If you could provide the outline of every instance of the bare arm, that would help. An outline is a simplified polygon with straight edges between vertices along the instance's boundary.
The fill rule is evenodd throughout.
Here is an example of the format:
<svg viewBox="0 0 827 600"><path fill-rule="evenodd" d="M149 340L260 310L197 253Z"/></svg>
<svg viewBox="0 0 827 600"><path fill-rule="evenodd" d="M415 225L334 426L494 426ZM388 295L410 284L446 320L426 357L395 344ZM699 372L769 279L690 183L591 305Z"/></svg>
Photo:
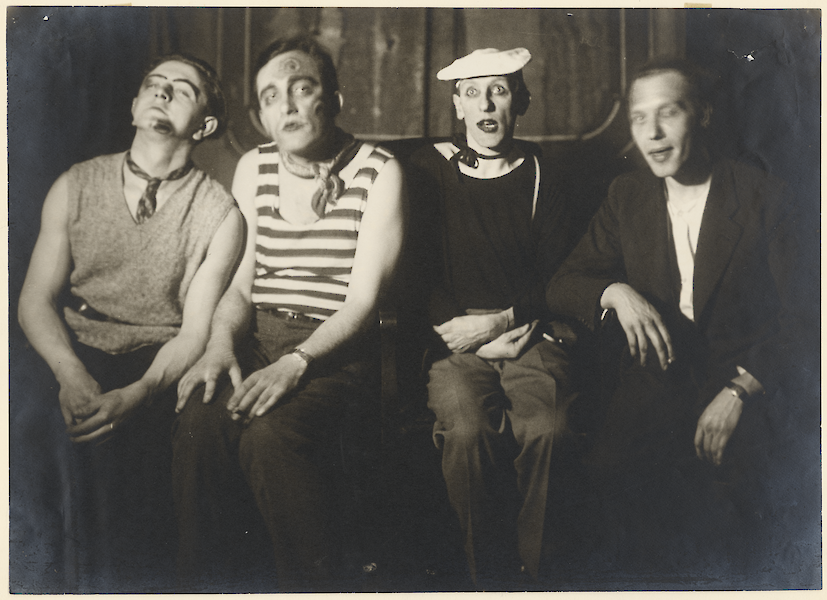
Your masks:
<svg viewBox="0 0 827 600"><path fill-rule="evenodd" d="M18 315L19 322L29 341L52 370L60 386L59 398L62 414L67 425L92 413L95 407L95 399L101 392L99 385L91 376L73 351L69 335L57 304L58 297L68 281L72 265L68 233L69 204L67 175L63 174L53 185L44 202L39 233L19 300Z"/></svg>
<svg viewBox="0 0 827 600"><path fill-rule="evenodd" d="M404 203L403 171L394 159L384 165L371 190L361 224L350 282L345 302L339 310L322 324L302 345L303 349L314 357L322 357L331 353L365 329L375 319L380 295L392 275L402 247ZM228 410L234 413L236 418L260 416L270 410L280 398L295 388L307 367L303 361L292 355L286 355L268 367L254 373L238 388L228 404Z"/></svg>
<svg viewBox="0 0 827 600"><path fill-rule="evenodd" d="M255 254L257 215L255 204L257 167L256 156L258 152L255 148L241 158L235 172L232 192L237 201L246 226L246 239L241 260L229 286L221 298L213 317L210 337L204 354L181 379L178 388L178 400L176 411L180 412L195 389L201 384L205 384L202 402L207 403L212 399L218 379L227 372L233 384L237 389L242 383L241 372L235 354L235 345L243 334L248 330L252 313L252 289L255 273Z"/></svg>
<svg viewBox="0 0 827 600"><path fill-rule="evenodd" d="M147 371L139 380L123 388L110 391L100 397L100 406L93 416L68 429L73 441L82 442L101 436L127 419L132 410L140 404L151 400L175 382L203 354L210 332L210 324L214 311L232 271L241 246L242 226L241 215L234 208L228 214L213 236L204 261L199 267L190 285L183 308L182 323L179 333L160 348Z"/></svg>

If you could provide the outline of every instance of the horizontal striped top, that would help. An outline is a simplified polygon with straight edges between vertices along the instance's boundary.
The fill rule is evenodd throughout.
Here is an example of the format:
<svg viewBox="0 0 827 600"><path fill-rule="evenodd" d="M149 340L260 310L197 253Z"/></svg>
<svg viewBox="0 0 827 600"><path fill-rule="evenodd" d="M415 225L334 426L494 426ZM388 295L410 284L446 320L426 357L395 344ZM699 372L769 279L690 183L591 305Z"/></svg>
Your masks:
<svg viewBox="0 0 827 600"><path fill-rule="evenodd" d="M384 165L392 156L386 149L364 142L353 160L358 166L352 179L343 179L345 190L336 202L327 204L325 217L309 224L295 225L284 220L279 213L279 152L275 142L259 146L256 202L257 216L256 259L256 274L252 294L252 301L261 308L292 311L323 320L335 313L345 301L355 254L359 230L369 193L376 178Z"/></svg>

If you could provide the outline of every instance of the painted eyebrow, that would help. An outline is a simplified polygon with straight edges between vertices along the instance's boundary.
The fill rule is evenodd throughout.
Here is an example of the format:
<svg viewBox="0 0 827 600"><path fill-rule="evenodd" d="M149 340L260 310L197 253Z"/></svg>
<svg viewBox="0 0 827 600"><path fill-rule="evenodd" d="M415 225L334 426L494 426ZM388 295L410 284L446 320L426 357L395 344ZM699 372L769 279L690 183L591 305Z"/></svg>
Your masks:
<svg viewBox="0 0 827 600"><path fill-rule="evenodd" d="M197 99L200 95L200 91L196 84L188 79L184 78L178 78L171 80L174 82L182 82L188 84L192 89ZM166 76L156 73L150 74L145 78L145 82L146 81L152 78L158 78L166 80L170 80Z"/></svg>

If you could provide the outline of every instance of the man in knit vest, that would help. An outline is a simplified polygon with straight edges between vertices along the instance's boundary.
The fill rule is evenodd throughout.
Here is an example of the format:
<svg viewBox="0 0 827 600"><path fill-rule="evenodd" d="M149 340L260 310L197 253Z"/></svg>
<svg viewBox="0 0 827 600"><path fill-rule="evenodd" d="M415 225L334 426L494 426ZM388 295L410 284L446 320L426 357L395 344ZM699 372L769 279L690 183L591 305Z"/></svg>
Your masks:
<svg viewBox="0 0 827 600"><path fill-rule="evenodd" d="M171 453L169 438L175 407L175 382L202 355L209 333L210 320L241 250L244 222L226 190L190 162L190 154L200 141L220 134L226 123L225 105L216 74L209 65L191 57L176 54L152 62L131 107L136 132L129 152L99 157L74 166L56 180L44 202L41 227L20 298L19 321L33 347L49 365L59 385L59 404L74 449L70 505L64 508L73 518L72 539L77 540L78 592L126 592L168 588L173 515L169 477Z"/></svg>
<svg viewBox="0 0 827 600"><path fill-rule="evenodd" d="M274 141L245 153L238 164L232 190L247 221L248 241L241 263L215 314L206 353L181 381L179 392L181 413L174 436L174 489L180 532L179 570L184 590L286 591L334 590L339 561L334 488L336 449L345 404L367 398L375 369L371 358L377 349L376 340L367 334L377 322L377 301L395 266L402 240L402 174L398 164L385 149L357 141L334 125L342 101L331 57L312 38L279 39L262 52L252 72L262 127ZM263 555L278 580L255 580L248 570ZM270 538L264 544L252 542L262 531Z"/></svg>
<svg viewBox="0 0 827 600"><path fill-rule="evenodd" d="M452 140L425 147L411 158L422 171L414 186L436 214L434 223L424 228L435 234L427 264L432 276L429 317L433 327L427 403L436 416L432 440L442 452L442 466L449 497L463 531L470 574L475 586L480 590L521 589L535 584L549 550L547 518L552 450L566 431L566 409L570 401L567 349L561 337L574 333L559 322L553 327L544 300L545 285L572 245L566 205L549 164L513 140L516 121L528 108L530 96L521 72L532 56L524 47L503 51L488 49L477 50L438 72L438 79L455 81L453 103L466 131Z"/></svg>

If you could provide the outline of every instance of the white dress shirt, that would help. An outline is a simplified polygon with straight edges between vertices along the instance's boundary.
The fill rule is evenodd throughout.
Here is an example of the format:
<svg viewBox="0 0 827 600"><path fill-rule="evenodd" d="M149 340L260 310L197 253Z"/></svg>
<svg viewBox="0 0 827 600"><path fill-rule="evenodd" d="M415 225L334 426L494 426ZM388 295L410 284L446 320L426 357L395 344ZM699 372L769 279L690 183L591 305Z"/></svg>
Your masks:
<svg viewBox="0 0 827 600"><path fill-rule="evenodd" d="M681 282L679 304L681 312L690 320L694 321L694 306L693 302L695 257L702 219L711 182L711 177L704 184L692 188L688 194L680 194L680 198L666 186L667 206L672 228L672 236L674 241Z"/></svg>

